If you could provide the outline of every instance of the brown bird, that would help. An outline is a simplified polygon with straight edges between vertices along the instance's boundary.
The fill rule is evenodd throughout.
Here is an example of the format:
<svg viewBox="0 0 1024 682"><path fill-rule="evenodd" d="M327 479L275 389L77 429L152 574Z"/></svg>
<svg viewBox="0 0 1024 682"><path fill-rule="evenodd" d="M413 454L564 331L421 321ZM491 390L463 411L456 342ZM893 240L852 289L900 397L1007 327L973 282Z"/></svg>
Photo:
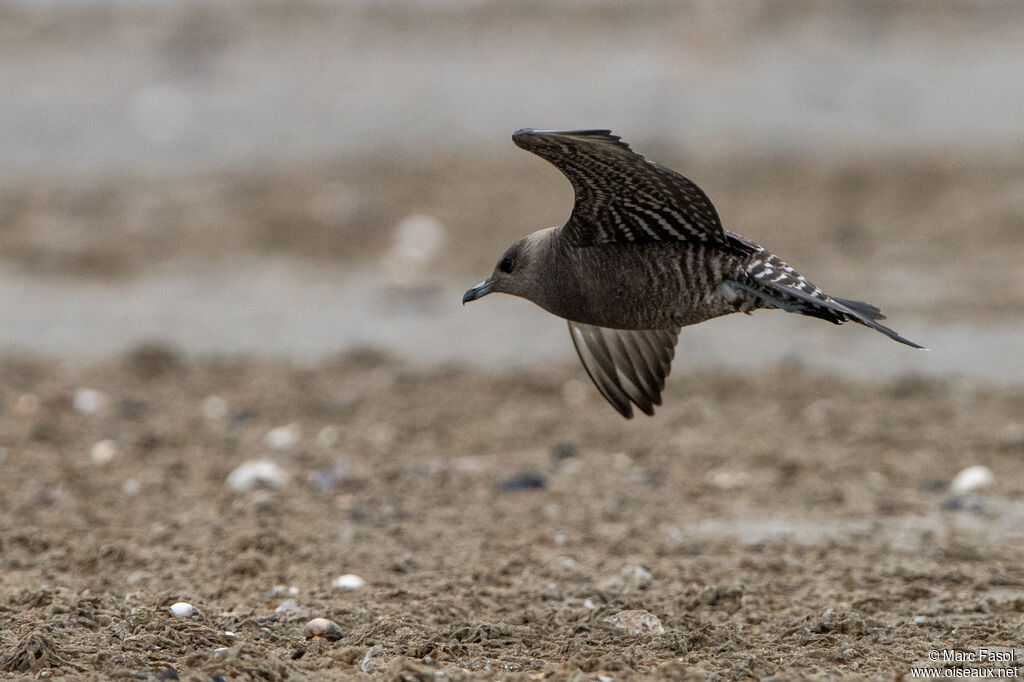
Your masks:
<svg viewBox="0 0 1024 682"><path fill-rule="evenodd" d="M820 318L838 324L852 320L913 348L923 348L878 322L886 317L871 304L828 295L763 247L725 230L710 199L693 181L636 153L609 130L554 131L523 129L513 135L514 144L552 163L570 180L576 197L571 216L563 226L536 231L507 248L489 278L465 292L463 304L496 291L522 297L567 320L576 351L597 389L625 418L633 417L633 404L650 416L659 404L681 327L727 314L769 307Z"/></svg>

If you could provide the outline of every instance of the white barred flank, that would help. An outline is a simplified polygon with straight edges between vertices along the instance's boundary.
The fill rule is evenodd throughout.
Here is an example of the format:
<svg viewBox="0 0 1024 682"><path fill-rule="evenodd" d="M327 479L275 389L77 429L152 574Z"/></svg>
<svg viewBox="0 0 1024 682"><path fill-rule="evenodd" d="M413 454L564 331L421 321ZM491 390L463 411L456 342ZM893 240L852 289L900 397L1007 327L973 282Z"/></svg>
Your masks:
<svg viewBox="0 0 1024 682"><path fill-rule="evenodd" d="M776 256L763 249L761 249L753 255L753 259L746 269L746 273L756 280L774 285L780 288L796 289L813 298L820 299L824 304L831 300L827 294L808 280L794 269Z"/></svg>

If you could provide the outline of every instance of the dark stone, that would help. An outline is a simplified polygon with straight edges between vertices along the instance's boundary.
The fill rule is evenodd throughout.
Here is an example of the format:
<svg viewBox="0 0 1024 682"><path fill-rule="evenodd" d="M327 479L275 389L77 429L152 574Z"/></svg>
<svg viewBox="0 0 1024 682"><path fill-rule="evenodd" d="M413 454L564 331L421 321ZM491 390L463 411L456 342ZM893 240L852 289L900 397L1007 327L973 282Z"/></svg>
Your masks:
<svg viewBox="0 0 1024 682"><path fill-rule="evenodd" d="M500 485L501 492L512 492L517 491L542 489L546 487L546 478L542 475L536 473L524 472L513 476L502 481Z"/></svg>
<svg viewBox="0 0 1024 682"><path fill-rule="evenodd" d="M552 447L550 453L552 459L557 462L576 457L578 454L578 450L575 444L571 442L559 442Z"/></svg>
<svg viewBox="0 0 1024 682"><path fill-rule="evenodd" d="M137 420L145 414L147 407L145 402L137 399L129 398L123 398L119 401L118 408L119 415L123 418L131 420Z"/></svg>
<svg viewBox="0 0 1024 682"><path fill-rule="evenodd" d="M948 481L940 479L922 479L918 485L918 490L922 492L934 493L944 491L948 486Z"/></svg>
<svg viewBox="0 0 1024 682"><path fill-rule="evenodd" d="M983 509L983 505L980 499L970 496L961 495L948 498L942 502L941 507L942 511L960 511L980 513Z"/></svg>

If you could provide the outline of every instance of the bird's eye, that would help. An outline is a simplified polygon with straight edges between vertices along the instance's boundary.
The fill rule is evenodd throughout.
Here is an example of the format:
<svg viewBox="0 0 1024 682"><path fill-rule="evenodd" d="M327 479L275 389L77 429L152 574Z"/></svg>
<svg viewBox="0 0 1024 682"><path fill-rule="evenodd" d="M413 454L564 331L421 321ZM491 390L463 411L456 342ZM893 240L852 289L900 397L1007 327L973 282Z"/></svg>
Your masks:
<svg viewBox="0 0 1024 682"><path fill-rule="evenodd" d="M513 259L509 256L505 256L500 260L498 267L501 272L506 273L510 273L514 269L515 263Z"/></svg>

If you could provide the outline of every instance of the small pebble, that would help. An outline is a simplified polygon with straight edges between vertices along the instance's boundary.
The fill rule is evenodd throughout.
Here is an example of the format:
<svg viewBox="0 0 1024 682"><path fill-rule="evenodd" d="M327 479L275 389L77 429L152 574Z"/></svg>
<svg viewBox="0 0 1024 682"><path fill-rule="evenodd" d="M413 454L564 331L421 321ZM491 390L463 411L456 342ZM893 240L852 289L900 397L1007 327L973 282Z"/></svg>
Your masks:
<svg viewBox="0 0 1024 682"><path fill-rule="evenodd" d="M597 606L590 597L583 600L583 607L588 610L597 610Z"/></svg>
<svg viewBox="0 0 1024 682"><path fill-rule="evenodd" d="M185 602L177 602L170 606L170 612L176 617L188 617L197 613L197 609L192 604Z"/></svg>
<svg viewBox="0 0 1024 682"><path fill-rule="evenodd" d="M373 446L383 448L390 446L395 440L398 434L397 428L391 424L386 422L378 422L367 426L363 431L363 435Z"/></svg>
<svg viewBox="0 0 1024 682"><path fill-rule="evenodd" d="M287 595L291 597L295 597L299 595L300 591L296 586L291 586L287 587L283 585L275 585L267 591L265 598L269 601Z"/></svg>
<svg viewBox="0 0 1024 682"><path fill-rule="evenodd" d="M589 383L582 380L574 379L570 379L563 384L561 391L563 399L568 406L574 408L578 408L582 406L590 399L593 388Z"/></svg>
<svg viewBox="0 0 1024 682"><path fill-rule="evenodd" d="M123 419L137 420L141 418L146 412L148 406L144 401L127 397L121 399L118 403L118 413Z"/></svg>
<svg viewBox="0 0 1024 682"><path fill-rule="evenodd" d="M255 410L248 408L240 408L230 413L229 420L232 425L240 425L252 421L256 416Z"/></svg>
<svg viewBox="0 0 1024 682"><path fill-rule="evenodd" d="M653 577L651 573L641 566L637 565L625 565L620 572L620 576L623 580L637 583L645 585L653 581Z"/></svg>
<svg viewBox="0 0 1024 682"><path fill-rule="evenodd" d="M301 427L297 422L293 422L287 425L274 428L269 431L264 438L264 442L270 447L276 450L285 450L290 449L297 445L302 436Z"/></svg>
<svg viewBox="0 0 1024 682"><path fill-rule="evenodd" d="M90 457L93 462L98 465L105 465L112 461L118 453L118 447L116 441L109 439L105 439L94 444L90 451Z"/></svg>
<svg viewBox="0 0 1024 682"><path fill-rule="evenodd" d="M75 410L81 413L90 414L96 413L102 409L107 401L106 395L99 391L87 388L80 388L75 391L73 398L73 405Z"/></svg>
<svg viewBox="0 0 1024 682"><path fill-rule="evenodd" d="M1017 422L1013 422L1005 425L1001 431L999 437L1001 445L1006 449L1012 449L1024 446L1024 423Z"/></svg>
<svg viewBox="0 0 1024 682"><path fill-rule="evenodd" d="M246 491L258 487L266 487L273 488L280 487L286 484L288 480L288 474L277 464L268 460L255 460L246 462L240 465L229 474L226 480L226 485L231 489L237 491Z"/></svg>
<svg viewBox="0 0 1024 682"><path fill-rule="evenodd" d="M130 572L126 578L127 584L132 585L136 584L144 580L149 577L149 573L145 571L139 570Z"/></svg>
<svg viewBox="0 0 1024 682"><path fill-rule="evenodd" d="M981 497L974 495L957 495L944 500L940 506L943 511L960 511L977 513L981 513L984 509L983 501Z"/></svg>
<svg viewBox="0 0 1024 682"><path fill-rule="evenodd" d="M645 634L663 634L665 630L657 616L645 610L625 610L604 619L604 621L609 623L617 629L627 633L636 635Z"/></svg>
<svg viewBox="0 0 1024 682"><path fill-rule="evenodd" d="M960 495L980 490L991 486L994 481L994 474L987 466L981 465L973 465L965 468L956 475L950 485L950 491L955 495Z"/></svg>
<svg viewBox="0 0 1024 682"><path fill-rule="evenodd" d="M342 637L342 632L340 627L334 622L325 618L314 618L306 623L303 628L305 634L307 638L321 637L330 641L336 641Z"/></svg>
<svg viewBox="0 0 1024 682"><path fill-rule="evenodd" d="M413 214L400 221L395 228L392 250L392 257L400 262L422 265L426 265L436 258L446 240L447 232L441 221L432 216L420 214Z"/></svg>
<svg viewBox="0 0 1024 682"><path fill-rule="evenodd" d="M17 414L24 416L33 416L38 412L41 406L41 402L38 396L33 393L21 393L15 401L14 410Z"/></svg>
<svg viewBox="0 0 1024 682"><path fill-rule="evenodd" d="M948 482L944 480L940 479L926 478L928 479L922 479L918 484L917 489L922 492L932 493L941 492L947 488Z"/></svg>
<svg viewBox="0 0 1024 682"><path fill-rule="evenodd" d="M922 625L926 623L927 620L925 616L916 616L913 620L914 624L918 625Z"/></svg>
<svg viewBox="0 0 1024 682"><path fill-rule="evenodd" d="M362 589L366 584L365 580L359 576L354 574L344 574L337 577L332 583L332 587L340 589Z"/></svg>
<svg viewBox="0 0 1024 682"><path fill-rule="evenodd" d="M129 478L124 481L122 485L122 493L129 496L137 495L142 489L141 483L135 479Z"/></svg>
<svg viewBox="0 0 1024 682"><path fill-rule="evenodd" d="M334 457L332 468L318 471L313 473L311 477L314 484L323 492L330 492L334 489L336 485L344 481L352 479L352 467L348 459L342 456Z"/></svg>
<svg viewBox="0 0 1024 682"><path fill-rule="evenodd" d="M216 395L212 395L205 398L202 403L201 409L205 418L212 421L217 421L225 419L228 414L228 402L223 398Z"/></svg>
<svg viewBox="0 0 1024 682"><path fill-rule="evenodd" d="M555 462L560 462L564 460L577 457L578 453L577 447L572 442L560 442L553 446L550 453L552 458Z"/></svg>
<svg viewBox="0 0 1024 682"><path fill-rule="evenodd" d="M501 492L512 492L517 491L542 489L546 487L546 478L542 475L536 473L524 472L506 479L501 482L500 486Z"/></svg>
<svg viewBox="0 0 1024 682"><path fill-rule="evenodd" d="M329 448L334 446L339 442L341 433L339 428L336 426L331 425L321 428L316 437L317 445L324 448Z"/></svg>
<svg viewBox="0 0 1024 682"><path fill-rule="evenodd" d="M285 613L299 610L298 609L298 605L296 599L289 598L281 602L275 609L275 613Z"/></svg>
<svg viewBox="0 0 1024 682"><path fill-rule="evenodd" d="M619 452L614 454L613 459L613 464L618 471L625 471L632 467L633 463L633 460L627 453Z"/></svg>
<svg viewBox="0 0 1024 682"><path fill-rule="evenodd" d="M749 483L750 478L747 472L718 469L708 473L706 477L707 482L714 487L723 490L732 490L744 487Z"/></svg>

